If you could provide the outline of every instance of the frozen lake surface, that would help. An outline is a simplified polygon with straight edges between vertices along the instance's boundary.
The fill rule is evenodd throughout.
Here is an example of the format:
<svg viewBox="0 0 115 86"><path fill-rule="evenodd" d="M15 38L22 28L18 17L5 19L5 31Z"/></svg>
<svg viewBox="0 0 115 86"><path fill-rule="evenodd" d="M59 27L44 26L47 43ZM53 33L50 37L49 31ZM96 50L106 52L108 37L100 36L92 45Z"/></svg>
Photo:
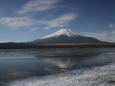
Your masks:
<svg viewBox="0 0 115 86"><path fill-rule="evenodd" d="M63 48L52 48L48 49L6 49L0 50L0 86L6 83L11 86L75 86L73 85L80 84L76 86L84 86L83 84L92 82L92 80L97 81L102 80L101 78L105 77L103 76L109 77L111 76L114 78L114 76L112 76L115 73L115 64L114 66L115 60L115 48L70 48L65 49ZM98 77L102 76L100 79L97 79ZM114 84L114 81L110 81L113 82ZM55 81L59 80L58 81L58 82ZM35 78L30 78L33 77ZM108 79L108 81L107 84L109 81ZM89 86L91 85L86 85Z"/></svg>
<svg viewBox="0 0 115 86"><path fill-rule="evenodd" d="M11 82L6 86L115 86L115 64L110 64L112 65L101 66L103 67L97 67L89 69L88 68L84 69L76 70L63 73L55 75L53 75L42 77L36 77L24 79Z"/></svg>

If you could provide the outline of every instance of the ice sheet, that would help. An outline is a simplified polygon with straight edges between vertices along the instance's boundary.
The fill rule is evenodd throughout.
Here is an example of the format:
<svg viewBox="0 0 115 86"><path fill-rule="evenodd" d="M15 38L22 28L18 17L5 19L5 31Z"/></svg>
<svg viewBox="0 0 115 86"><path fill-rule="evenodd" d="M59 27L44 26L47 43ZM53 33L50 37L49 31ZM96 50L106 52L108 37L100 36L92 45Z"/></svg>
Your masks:
<svg viewBox="0 0 115 86"><path fill-rule="evenodd" d="M111 64L107 65L99 67L91 68L87 68L76 70L65 72L60 74L47 76L41 77L35 77L23 79L10 82L7 86L115 86L115 64Z"/></svg>

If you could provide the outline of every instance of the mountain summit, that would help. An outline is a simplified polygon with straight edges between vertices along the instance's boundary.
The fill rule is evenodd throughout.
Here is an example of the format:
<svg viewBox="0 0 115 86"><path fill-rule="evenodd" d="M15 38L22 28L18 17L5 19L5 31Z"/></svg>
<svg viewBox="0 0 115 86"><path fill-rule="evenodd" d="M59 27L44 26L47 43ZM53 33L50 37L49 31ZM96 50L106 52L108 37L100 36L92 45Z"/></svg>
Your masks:
<svg viewBox="0 0 115 86"><path fill-rule="evenodd" d="M77 34L73 32L69 29L62 29L58 31L46 36L40 38L40 39L44 39L53 37L57 37L63 35L68 36L66 37L70 37L79 36Z"/></svg>
<svg viewBox="0 0 115 86"><path fill-rule="evenodd" d="M39 39L33 41L30 43L39 44L48 44L63 43L101 43L101 41L92 37L87 37L79 35L75 33L69 29L62 29L58 31L46 36L42 37Z"/></svg>

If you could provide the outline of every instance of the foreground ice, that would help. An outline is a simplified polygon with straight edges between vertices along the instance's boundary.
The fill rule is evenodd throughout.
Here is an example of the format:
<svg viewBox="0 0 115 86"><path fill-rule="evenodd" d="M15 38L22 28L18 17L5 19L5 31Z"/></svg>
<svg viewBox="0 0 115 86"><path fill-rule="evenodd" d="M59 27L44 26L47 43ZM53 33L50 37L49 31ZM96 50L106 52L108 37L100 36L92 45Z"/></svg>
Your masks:
<svg viewBox="0 0 115 86"><path fill-rule="evenodd" d="M55 75L46 76L42 77L36 77L25 79L15 81L8 83L10 84L6 86L115 86L115 64L109 64L111 65L106 65L104 66L87 69L86 68L78 70L71 71Z"/></svg>

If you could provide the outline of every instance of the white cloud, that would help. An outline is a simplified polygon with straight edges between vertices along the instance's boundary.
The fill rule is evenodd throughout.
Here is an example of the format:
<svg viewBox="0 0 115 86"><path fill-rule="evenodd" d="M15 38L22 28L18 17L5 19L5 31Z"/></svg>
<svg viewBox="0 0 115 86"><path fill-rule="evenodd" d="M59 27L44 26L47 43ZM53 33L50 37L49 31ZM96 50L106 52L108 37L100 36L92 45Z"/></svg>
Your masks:
<svg viewBox="0 0 115 86"><path fill-rule="evenodd" d="M0 24L1 24L11 27L16 27L14 28L19 27L30 26L34 24L35 20L31 19L28 17L2 17L0 20ZM33 23L33 21L34 21L34 22Z"/></svg>
<svg viewBox="0 0 115 86"><path fill-rule="evenodd" d="M35 31L39 29L40 28L31 28L30 31Z"/></svg>
<svg viewBox="0 0 115 86"><path fill-rule="evenodd" d="M111 31L113 32L102 32L98 33L90 32L82 32L82 36L83 35L90 37L93 37L98 39L102 41L115 42L115 30Z"/></svg>
<svg viewBox="0 0 115 86"><path fill-rule="evenodd" d="M53 8L53 6L60 0L33 0L31 1L30 1L24 5L20 11L18 11L19 14L23 14L31 12L41 11L45 11Z"/></svg>
<svg viewBox="0 0 115 86"><path fill-rule="evenodd" d="M61 27L68 26L68 22L69 22L76 19L76 18L79 16L73 13L68 13L70 14L66 14L62 16L60 16L57 18L52 20L46 21L48 20L44 21L41 21L42 25L43 24L48 26L43 29L49 29L55 27Z"/></svg>
<svg viewBox="0 0 115 86"><path fill-rule="evenodd" d="M109 27L112 28L110 29L115 28L115 24L109 24Z"/></svg>
<svg viewBox="0 0 115 86"><path fill-rule="evenodd" d="M25 27L34 25L38 25L45 26L42 28L47 29L48 29L56 27L64 27L69 25L67 24L71 21L75 20L75 19L79 16L73 13L71 13L63 15L51 20L37 20L31 17L26 16L28 17L23 16L25 17L4 17L0 18L0 24L10 27L13 27L15 29L21 27ZM30 29L30 31L34 31L39 29L37 28L34 28Z"/></svg>
<svg viewBox="0 0 115 86"><path fill-rule="evenodd" d="M114 35L115 35L115 31L114 29L111 33Z"/></svg>

